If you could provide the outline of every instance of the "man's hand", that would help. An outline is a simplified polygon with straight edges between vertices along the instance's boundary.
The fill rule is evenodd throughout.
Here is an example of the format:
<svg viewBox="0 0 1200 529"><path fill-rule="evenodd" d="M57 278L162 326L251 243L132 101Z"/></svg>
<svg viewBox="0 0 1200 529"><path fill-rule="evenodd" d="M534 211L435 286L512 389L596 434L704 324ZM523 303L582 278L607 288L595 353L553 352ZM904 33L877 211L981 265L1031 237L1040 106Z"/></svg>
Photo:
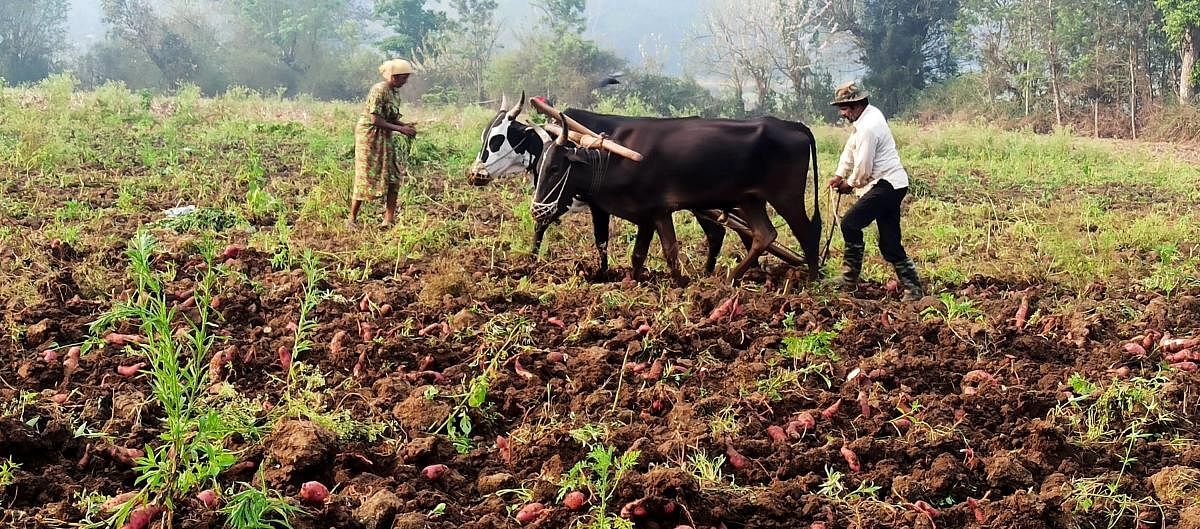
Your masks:
<svg viewBox="0 0 1200 529"><path fill-rule="evenodd" d="M838 189L844 183L844 179L840 176L835 176L830 178L828 182L828 187Z"/></svg>
<svg viewBox="0 0 1200 529"><path fill-rule="evenodd" d="M849 185L849 184L845 182L841 182L839 186L837 187L837 191L841 194L849 194L853 192L853 187Z"/></svg>

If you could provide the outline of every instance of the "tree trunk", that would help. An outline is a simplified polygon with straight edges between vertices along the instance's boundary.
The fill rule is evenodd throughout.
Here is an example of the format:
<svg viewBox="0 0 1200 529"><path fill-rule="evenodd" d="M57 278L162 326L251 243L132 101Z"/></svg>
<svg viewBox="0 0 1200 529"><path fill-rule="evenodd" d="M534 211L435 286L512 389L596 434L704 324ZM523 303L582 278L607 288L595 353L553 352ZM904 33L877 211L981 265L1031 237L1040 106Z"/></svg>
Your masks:
<svg viewBox="0 0 1200 529"><path fill-rule="evenodd" d="M1131 131L1133 139L1137 139L1138 135L1137 124L1137 110L1136 87L1136 55L1134 45L1132 41L1129 42L1129 62L1130 88L1129 98L1131 126Z"/></svg>
<svg viewBox="0 0 1200 529"><path fill-rule="evenodd" d="M1193 95L1193 86L1192 82L1193 72L1198 54L1200 54L1200 28L1193 27L1185 31L1182 39L1180 85L1180 101L1186 103L1190 103Z"/></svg>
<svg viewBox="0 0 1200 529"><path fill-rule="evenodd" d="M1048 22L1047 41L1048 55L1050 70L1052 95L1054 102L1056 125L1061 128L1063 124L1061 107L1062 101L1059 86L1058 77L1057 52L1055 41L1055 20L1053 8L1053 0L1047 0L1047 6Z"/></svg>

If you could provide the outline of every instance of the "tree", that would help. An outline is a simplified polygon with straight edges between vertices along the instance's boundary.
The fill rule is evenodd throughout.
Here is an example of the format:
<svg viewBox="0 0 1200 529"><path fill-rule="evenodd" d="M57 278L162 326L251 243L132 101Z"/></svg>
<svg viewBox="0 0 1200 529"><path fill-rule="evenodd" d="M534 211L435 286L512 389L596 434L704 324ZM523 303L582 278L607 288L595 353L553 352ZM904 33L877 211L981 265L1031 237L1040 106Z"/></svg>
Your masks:
<svg viewBox="0 0 1200 529"><path fill-rule="evenodd" d="M45 77L53 70L56 56L63 46L66 15L68 7L68 0L0 0L0 76L12 82L19 83L39 80Z"/></svg>
<svg viewBox="0 0 1200 529"><path fill-rule="evenodd" d="M959 12L959 0L837 0L837 17L839 25L850 32L862 52L862 63L869 69L863 83L876 91L873 99L892 112L901 110L914 100L917 93L931 83L944 79L957 72L957 64L951 52L949 34Z"/></svg>
<svg viewBox="0 0 1200 529"><path fill-rule="evenodd" d="M1179 80L1179 97L1182 102L1191 102L1196 79L1195 67L1198 55L1200 55L1200 0L1155 0L1164 17L1164 27L1172 43L1178 47L1181 61Z"/></svg>
<svg viewBox="0 0 1200 529"><path fill-rule="evenodd" d="M585 30L587 25L586 14L586 0L533 0L532 5L542 12L541 25L550 30L553 35L569 32L580 36Z"/></svg>
<svg viewBox="0 0 1200 529"><path fill-rule="evenodd" d="M430 37L427 51L419 55L431 85L458 99L481 100L485 98L485 75L494 54L499 28L495 20L496 0L449 0L455 16L445 24L445 28Z"/></svg>
<svg viewBox="0 0 1200 529"><path fill-rule="evenodd" d="M171 86L176 86L184 80L189 80L198 69L199 59L186 38L170 26L167 21L144 0L102 0L101 5L106 21L110 27L110 35L121 40L142 51L159 70L164 81Z"/></svg>
<svg viewBox="0 0 1200 529"><path fill-rule="evenodd" d="M379 43L380 49L389 55L410 58L417 56L419 50L427 54L431 51L425 47L427 38L434 33L447 27L447 17L445 13L426 8L426 0L375 0L375 16L389 29L395 33Z"/></svg>

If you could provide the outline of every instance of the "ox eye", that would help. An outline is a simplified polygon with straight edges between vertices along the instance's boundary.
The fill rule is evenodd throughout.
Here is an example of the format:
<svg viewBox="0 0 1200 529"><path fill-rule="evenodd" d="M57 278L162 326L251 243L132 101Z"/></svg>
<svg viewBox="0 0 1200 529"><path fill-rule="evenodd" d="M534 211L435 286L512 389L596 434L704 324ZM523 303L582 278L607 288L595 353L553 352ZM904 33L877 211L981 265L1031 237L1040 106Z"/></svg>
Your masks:
<svg viewBox="0 0 1200 529"><path fill-rule="evenodd" d="M491 152L487 150L483 150L480 154L480 162L485 163L486 163L490 153Z"/></svg>
<svg viewBox="0 0 1200 529"><path fill-rule="evenodd" d="M493 151L499 151L504 142L505 138L503 135L494 135L489 141L489 149Z"/></svg>

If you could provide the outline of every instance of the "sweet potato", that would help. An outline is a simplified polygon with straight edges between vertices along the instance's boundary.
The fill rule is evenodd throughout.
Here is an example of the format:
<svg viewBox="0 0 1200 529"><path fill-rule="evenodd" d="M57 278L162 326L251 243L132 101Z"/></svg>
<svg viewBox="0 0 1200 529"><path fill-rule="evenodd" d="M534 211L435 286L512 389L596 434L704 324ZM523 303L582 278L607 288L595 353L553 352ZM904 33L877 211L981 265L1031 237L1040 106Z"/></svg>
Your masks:
<svg viewBox="0 0 1200 529"><path fill-rule="evenodd" d="M807 412L801 412L796 418L792 420L786 425L785 430L788 436L794 439L801 439L807 432L815 427L815 420L811 414Z"/></svg>
<svg viewBox="0 0 1200 529"><path fill-rule="evenodd" d="M220 295L213 295L210 300L210 307L213 309L219 309L222 303Z"/></svg>
<svg viewBox="0 0 1200 529"><path fill-rule="evenodd" d="M136 465L136 459L143 457L145 455L144 451L140 449L119 447L115 445L108 445L102 451L115 461L123 464L127 466L132 467Z"/></svg>
<svg viewBox="0 0 1200 529"><path fill-rule="evenodd" d="M61 405L67 402L69 395L68 393L57 393L48 398L53 403Z"/></svg>
<svg viewBox="0 0 1200 529"><path fill-rule="evenodd" d="M343 343L348 333L344 330L338 330L331 339L329 347L331 355L336 357L340 355L343 349Z"/></svg>
<svg viewBox="0 0 1200 529"><path fill-rule="evenodd" d="M831 419L838 414L840 409L841 399L839 398L832 404L821 412L822 417L827 420Z"/></svg>
<svg viewBox="0 0 1200 529"><path fill-rule="evenodd" d="M528 524L538 519L546 510L544 505L537 502L526 504L521 508L516 515L516 519L523 524Z"/></svg>
<svg viewBox="0 0 1200 529"><path fill-rule="evenodd" d="M1172 368L1177 369L1188 372L1196 372L1200 366L1199 367L1197 363L1189 361L1174 363L1170 365Z"/></svg>
<svg viewBox="0 0 1200 529"><path fill-rule="evenodd" d="M843 444L839 451L848 464L851 471L856 473L861 471L861 467L855 453L847 445Z"/></svg>
<svg viewBox="0 0 1200 529"><path fill-rule="evenodd" d="M135 364L130 365L118 366L116 369L117 373L123 377L129 378L134 376L146 365L143 361Z"/></svg>
<svg viewBox="0 0 1200 529"><path fill-rule="evenodd" d="M441 372L435 371L420 371L420 372L407 373L406 378L411 382L415 382L423 379L436 384L444 382L446 377Z"/></svg>
<svg viewBox="0 0 1200 529"><path fill-rule="evenodd" d="M650 325L643 323L637 328L636 332L640 335L644 336L650 333L652 329Z"/></svg>
<svg viewBox="0 0 1200 529"><path fill-rule="evenodd" d="M643 518L648 514L648 512L641 499L626 503L621 509L620 514L621 518L632 520Z"/></svg>
<svg viewBox="0 0 1200 529"><path fill-rule="evenodd" d="M552 364L563 363L567 357L564 353L557 351L553 351L546 354L546 362Z"/></svg>
<svg viewBox="0 0 1200 529"><path fill-rule="evenodd" d="M427 355L418 362L417 369L420 371L426 371L431 369L435 362L435 358L431 355Z"/></svg>
<svg viewBox="0 0 1200 529"><path fill-rule="evenodd" d="M217 505L217 499L216 492L212 489L207 489L197 493L196 498L205 508L212 509Z"/></svg>
<svg viewBox="0 0 1200 529"><path fill-rule="evenodd" d="M534 378L534 375L522 366L519 356L518 358L514 358L514 368L516 373L521 376L527 380L530 380Z"/></svg>
<svg viewBox="0 0 1200 529"><path fill-rule="evenodd" d="M864 390L860 390L857 399L860 406L860 410L861 414L864 418L871 418L871 409L867 392Z"/></svg>
<svg viewBox="0 0 1200 529"><path fill-rule="evenodd" d="M104 337L104 341L109 345L122 346L129 344L140 344L145 341L144 337L138 335L117 333L113 332L108 334Z"/></svg>
<svg viewBox="0 0 1200 529"><path fill-rule="evenodd" d="M365 365L367 358L368 349L363 349L360 353L355 364L352 369L352 376L356 378L361 377L363 374L365 369Z"/></svg>
<svg viewBox="0 0 1200 529"><path fill-rule="evenodd" d="M1029 294L1027 293L1022 295L1020 303L1014 319L1015 321L1015 326L1017 330L1023 330L1026 323L1029 310Z"/></svg>
<svg viewBox="0 0 1200 529"><path fill-rule="evenodd" d="M977 500L973 498L968 498L967 503L973 514L977 523L982 524L986 523L986 519L983 511Z"/></svg>
<svg viewBox="0 0 1200 529"><path fill-rule="evenodd" d="M563 500L563 505L568 509L572 511L577 511L585 505L586 497L581 491L573 491L566 494Z"/></svg>
<svg viewBox="0 0 1200 529"><path fill-rule="evenodd" d="M914 510L927 516L931 519L938 517L941 512L923 500L920 500L910 505Z"/></svg>
<svg viewBox="0 0 1200 529"><path fill-rule="evenodd" d="M561 319L557 317L549 317L546 321L550 324L560 328L561 329L565 329L565 322Z"/></svg>
<svg viewBox="0 0 1200 529"><path fill-rule="evenodd" d="M1124 344L1123 350L1127 353L1140 357L1146 356L1147 352L1145 348L1141 344L1133 342Z"/></svg>
<svg viewBox="0 0 1200 529"><path fill-rule="evenodd" d="M323 484L316 481L309 481L302 484L300 491L300 498L303 502L314 505L320 505L325 502L329 495L329 489Z"/></svg>
<svg viewBox="0 0 1200 529"><path fill-rule="evenodd" d="M70 379L74 372L78 371L79 365L79 360L81 352L81 348L78 346L74 346L69 349L65 359L63 361L63 366L64 376L63 385L69 384Z"/></svg>
<svg viewBox="0 0 1200 529"><path fill-rule="evenodd" d="M378 309L379 315L385 317L391 314L393 308L391 304L386 303L379 306Z"/></svg>
<svg viewBox="0 0 1200 529"><path fill-rule="evenodd" d="M506 464L512 464L512 456L510 444L506 437L502 436L496 436L496 443L497 447L500 452L501 458Z"/></svg>
<svg viewBox="0 0 1200 529"><path fill-rule="evenodd" d="M51 349L43 352L42 358L44 363L52 364L56 363L58 359L58 355L56 351Z"/></svg>
<svg viewBox="0 0 1200 529"><path fill-rule="evenodd" d="M284 371L289 371L292 364L292 352L290 348L286 346L280 346L277 350L279 361Z"/></svg>
<svg viewBox="0 0 1200 529"><path fill-rule="evenodd" d="M649 369L645 373L641 374L641 379L652 382L656 381L662 377L664 370L664 365L662 359L656 359L651 365Z"/></svg>
<svg viewBox="0 0 1200 529"><path fill-rule="evenodd" d="M372 341L376 335L376 326L367 322L359 322L360 337L363 343L368 343Z"/></svg>
<svg viewBox="0 0 1200 529"><path fill-rule="evenodd" d="M707 318L709 322L714 322L731 316L733 310L736 297L730 297L725 300L712 311Z"/></svg>
<svg viewBox="0 0 1200 529"><path fill-rule="evenodd" d="M440 328L440 323L432 323L423 328L418 331L418 336L425 336Z"/></svg>
<svg viewBox="0 0 1200 529"><path fill-rule="evenodd" d="M769 438L776 443L786 443L788 439L788 435L783 428L777 425L771 425L766 430Z"/></svg>
<svg viewBox="0 0 1200 529"><path fill-rule="evenodd" d="M434 464L426 466L422 471L422 474L427 480L436 481L443 477L450 468L443 464Z"/></svg>
<svg viewBox="0 0 1200 529"><path fill-rule="evenodd" d="M1123 367L1108 370L1108 373L1119 378L1127 378L1130 373L1130 368L1126 366L1121 366Z"/></svg>
<svg viewBox="0 0 1200 529"><path fill-rule="evenodd" d="M156 504L147 504L139 507L132 511L126 522L120 529L145 529L149 527L154 518L164 511L162 507Z"/></svg>
<svg viewBox="0 0 1200 529"><path fill-rule="evenodd" d="M1159 343L1159 347L1166 353L1172 353L1200 346L1200 339L1194 338L1165 338Z"/></svg>
<svg viewBox="0 0 1200 529"><path fill-rule="evenodd" d="M899 288L899 281L893 278L888 280L885 284L884 288L886 292L893 293L897 292Z"/></svg>
<svg viewBox="0 0 1200 529"><path fill-rule="evenodd" d="M1192 351L1191 349L1185 349L1177 352L1164 355L1164 360L1170 363L1175 363L1187 361L1200 361L1200 350L1196 351Z"/></svg>
<svg viewBox="0 0 1200 529"><path fill-rule="evenodd" d="M749 464L748 458L746 458L735 449L732 444L728 443L726 445L726 454L731 465L738 470L746 468Z"/></svg>
<svg viewBox="0 0 1200 529"><path fill-rule="evenodd" d="M974 395L984 390L990 385L999 385L996 379L988 372L981 370L974 370L964 374L962 382L962 394L967 395Z"/></svg>
<svg viewBox="0 0 1200 529"><path fill-rule="evenodd" d="M99 509L102 514L114 513L131 500L138 496L137 490L123 493L117 495L102 503Z"/></svg>
<svg viewBox="0 0 1200 529"><path fill-rule="evenodd" d="M233 345L215 353L214 353L209 363L208 378L210 383L215 383L223 379L223 366L231 360L236 350Z"/></svg>
<svg viewBox="0 0 1200 529"><path fill-rule="evenodd" d="M233 259L237 258L244 249L242 246L235 244L228 244L222 253L220 257L227 259Z"/></svg>
<svg viewBox="0 0 1200 529"><path fill-rule="evenodd" d="M358 305L359 312L367 312L370 310L371 302L370 297L366 294L364 294L361 299Z"/></svg>

